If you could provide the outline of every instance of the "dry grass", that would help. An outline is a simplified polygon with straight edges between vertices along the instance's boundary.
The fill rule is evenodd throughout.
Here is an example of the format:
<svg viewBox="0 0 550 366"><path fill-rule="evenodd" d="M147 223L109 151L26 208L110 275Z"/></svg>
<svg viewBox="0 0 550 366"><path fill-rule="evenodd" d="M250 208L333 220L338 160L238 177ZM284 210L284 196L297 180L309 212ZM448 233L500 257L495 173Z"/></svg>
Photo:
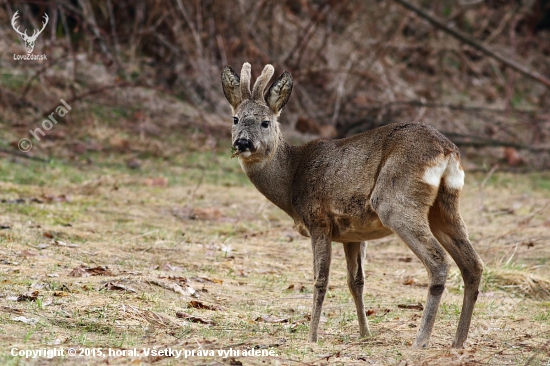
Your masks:
<svg viewBox="0 0 550 366"><path fill-rule="evenodd" d="M494 269L488 268L485 274L487 282L491 281L491 286L505 288L510 292L516 292L537 299L546 299L550 298L550 281L546 278L529 272L524 270L515 270L499 268Z"/></svg>
<svg viewBox="0 0 550 366"><path fill-rule="evenodd" d="M128 350L152 347L192 350L266 349L278 354L270 357L189 357L185 360L159 356L138 358L115 356L31 360L33 364L219 364L304 364L451 365L474 364L505 365L546 365L550 357L548 342L550 331L548 220L550 193L545 175L517 176L496 173L480 188L485 176L469 175L462 208L472 239L487 265L466 351L449 350L458 319L463 286L456 268L452 271L428 351L411 350L421 311L400 306L425 301L427 276L420 262L395 236L369 243L365 300L374 337L363 340L358 337L354 306L346 286L344 253L340 245L335 244L331 284L324 308L319 345L306 343L312 294L311 245L292 230L292 221L251 187L228 151L220 153L184 153L169 161L159 157L142 161L139 172L128 168L116 158L95 155L94 164L87 166L3 160L0 164L3 180L0 184L0 224L8 228L0 230L0 300L1 364L17 365L25 362L8 354L11 347L36 349L50 347ZM34 319L30 325L20 320Z"/></svg>

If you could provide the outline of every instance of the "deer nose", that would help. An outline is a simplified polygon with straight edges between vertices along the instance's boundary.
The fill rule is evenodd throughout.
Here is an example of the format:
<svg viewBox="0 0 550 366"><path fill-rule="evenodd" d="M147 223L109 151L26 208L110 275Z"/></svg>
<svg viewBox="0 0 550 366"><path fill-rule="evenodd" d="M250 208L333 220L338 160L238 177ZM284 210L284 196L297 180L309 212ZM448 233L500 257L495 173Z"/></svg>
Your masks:
<svg viewBox="0 0 550 366"><path fill-rule="evenodd" d="M242 139L239 139L234 142L234 147L240 151L243 152L250 149L251 148L251 144L250 140L240 138Z"/></svg>

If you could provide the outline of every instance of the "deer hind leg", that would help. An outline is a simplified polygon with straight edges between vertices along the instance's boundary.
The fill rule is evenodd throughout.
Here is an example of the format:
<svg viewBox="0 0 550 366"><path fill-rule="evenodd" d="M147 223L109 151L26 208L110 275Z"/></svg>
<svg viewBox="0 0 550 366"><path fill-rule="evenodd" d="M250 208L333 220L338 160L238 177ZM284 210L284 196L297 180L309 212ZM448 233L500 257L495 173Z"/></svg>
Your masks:
<svg viewBox="0 0 550 366"><path fill-rule="evenodd" d="M331 258L331 239L328 233L326 233L319 229L317 230L311 230L311 236L313 253L314 275L314 290L313 303L310 326L309 334L308 338L310 342L317 342L318 334L318 329L322 307L328 286Z"/></svg>
<svg viewBox="0 0 550 366"><path fill-rule="evenodd" d="M437 191L435 187L425 184L418 184L410 191L415 193L406 197L396 198L395 191L387 190L388 185L382 182L373 192L371 203L384 226L388 227L396 233L424 264L429 276L429 288L427 300L417 335L412 347L417 348L423 348L427 347L433 327L442 295L444 291L449 265L445 251L431 232L428 220L428 211L435 198ZM407 186L407 182L401 182L400 186Z"/></svg>
<svg viewBox="0 0 550 366"><path fill-rule="evenodd" d="M363 296L364 280L364 272L363 267L367 244L366 242L352 242L343 244L347 263L347 283L355 304L359 325L360 335L363 337L371 335L368 324L364 308Z"/></svg>
<svg viewBox="0 0 550 366"><path fill-rule="evenodd" d="M428 273L429 281L429 288L428 295L420 326L413 347L416 348L423 348L427 347L433 328L441 298L444 291L449 267L449 263L444 250L430 231L427 221L423 222L406 222L399 217L399 213L397 211L394 218L390 218L387 224L408 246L423 263Z"/></svg>
<svg viewBox="0 0 550 366"><path fill-rule="evenodd" d="M461 271L465 286L463 304L461 313L455 338L452 345L453 348L462 348L467 337L475 304L478 296L478 290L482 275L483 269L483 262L476 252L469 240L466 228L459 211L459 196L460 190L448 188L443 182L440 188L437 198L429 213L430 228L437 239L451 256Z"/></svg>

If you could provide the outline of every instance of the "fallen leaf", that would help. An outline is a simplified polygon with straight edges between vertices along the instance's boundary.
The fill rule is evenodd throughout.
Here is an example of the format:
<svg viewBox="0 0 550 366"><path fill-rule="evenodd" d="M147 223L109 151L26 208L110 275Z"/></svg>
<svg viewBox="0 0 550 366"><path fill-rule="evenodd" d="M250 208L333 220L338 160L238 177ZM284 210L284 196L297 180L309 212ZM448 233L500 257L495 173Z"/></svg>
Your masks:
<svg viewBox="0 0 550 366"><path fill-rule="evenodd" d="M189 219L196 220L207 220L214 221L219 220L223 217L223 213L217 208L194 208L189 215Z"/></svg>
<svg viewBox="0 0 550 366"><path fill-rule="evenodd" d="M404 258L399 258L398 261L405 262L407 263L412 262L412 257L406 257Z"/></svg>
<svg viewBox="0 0 550 366"><path fill-rule="evenodd" d="M324 360L329 361L329 359L333 356L335 355L331 353L326 353L328 354L321 354L316 357L319 357L321 359L326 359Z"/></svg>
<svg viewBox="0 0 550 366"><path fill-rule="evenodd" d="M27 250L24 250L18 253L19 256L28 257L36 256L37 255Z"/></svg>
<svg viewBox="0 0 550 366"><path fill-rule="evenodd" d="M161 287L175 292L181 294L185 296L191 296L198 297L198 294L197 294L195 289L190 286L186 285L185 284L185 288L176 283L168 283L160 281L152 280L147 280L146 283L147 283Z"/></svg>
<svg viewBox="0 0 550 366"><path fill-rule="evenodd" d="M193 300L188 303L189 307L190 306L197 309L202 309L216 311L220 310L221 309L217 306L213 305L207 305L201 302L196 300Z"/></svg>
<svg viewBox="0 0 550 366"><path fill-rule="evenodd" d="M504 157L507 162L510 166L516 166L524 162L523 160L516 149L512 147L505 147L504 150Z"/></svg>
<svg viewBox="0 0 550 366"><path fill-rule="evenodd" d="M215 325L215 324L212 320L206 319L188 314L180 311L181 312L176 312L176 317L179 318L189 320L187 321L198 323L210 325Z"/></svg>
<svg viewBox="0 0 550 366"><path fill-rule="evenodd" d="M119 275L141 275L141 272L133 271L121 270L119 273Z"/></svg>
<svg viewBox="0 0 550 366"><path fill-rule="evenodd" d="M13 262L9 260L5 259L0 259L0 264L11 265L13 265L16 266L20 264L17 262Z"/></svg>
<svg viewBox="0 0 550 366"><path fill-rule="evenodd" d="M369 316L376 314L376 310L372 309L368 309L366 312L366 315Z"/></svg>
<svg viewBox="0 0 550 366"><path fill-rule="evenodd" d="M221 246L221 251L225 253L226 256L228 256L231 252L233 249L231 245L227 245L223 244Z"/></svg>
<svg viewBox="0 0 550 366"><path fill-rule="evenodd" d="M138 292L132 288L128 286L123 285L119 283L109 282L108 282L103 286L106 290L113 291L125 291L135 293Z"/></svg>
<svg viewBox="0 0 550 366"><path fill-rule="evenodd" d="M530 241L525 241L520 244L521 245L523 245L529 248L534 247L535 245L533 241L529 240Z"/></svg>
<svg viewBox="0 0 550 366"><path fill-rule="evenodd" d="M240 270L239 271L239 276L244 277L248 277L248 275L246 271L242 269Z"/></svg>
<svg viewBox="0 0 550 366"><path fill-rule="evenodd" d="M37 323L38 321L38 319L34 318L27 318L24 316L19 316L17 317L12 317L11 320L26 323L24 324L29 324L33 325Z"/></svg>
<svg viewBox="0 0 550 366"><path fill-rule="evenodd" d="M372 311L372 315L375 315L380 318L381 317L385 316L386 314L390 313L391 310L387 308L383 309L379 309L381 308L377 309L372 309L368 311Z"/></svg>
<svg viewBox="0 0 550 366"><path fill-rule="evenodd" d="M265 315L267 316L262 316L255 319L255 321L262 321L268 323L287 323L289 322L289 318L277 318L270 315Z"/></svg>
<svg viewBox="0 0 550 366"><path fill-rule="evenodd" d="M214 278L209 278L202 276L195 276L190 278L191 280L202 283L207 282L219 284L223 284L223 280Z"/></svg>
<svg viewBox="0 0 550 366"><path fill-rule="evenodd" d="M152 311L146 310L141 312L143 313L142 314L145 319L151 324L156 325L163 328L179 328L180 326L179 324L167 316Z"/></svg>
<svg viewBox="0 0 550 366"><path fill-rule="evenodd" d="M19 315L23 314L23 311L19 309L12 308L7 306L1 306L0 309L1 310L8 313Z"/></svg>
<svg viewBox="0 0 550 366"><path fill-rule="evenodd" d="M167 187L169 182L167 178L163 177L148 177L150 178L146 178L143 183L144 183L145 186L164 187Z"/></svg>
<svg viewBox="0 0 550 366"><path fill-rule="evenodd" d="M167 262L161 265L157 268L158 270L169 271L180 271L183 269L180 267L174 266Z"/></svg>
<svg viewBox="0 0 550 366"><path fill-rule="evenodd" d="M76 277L87 277L92 275L87 271L85 267L81 266L74 268L69 274L69 276Z"/></svg>
<svg viewBox="0 0 550 366"><path fill-rule="evenodd" d="M71 202L71 198L68 196L64 194L58 195L58 196L47 194L46 195L42 195L43 202L49 203L62 202Z"/></svg>
<svg viewBox="0 0 550 366"><path fill-rule="evenodd" d="M114 151L123 152L127 151L130 147L130 143L128 140L121 138L118 136L112 136L110 139L110 146Z"/></svg>
<svg viewBox="0 0 550 366"><path fill-rule="evenodd" d="M296 323L292 323L283 325L284 329L286 329L291 332L293 333L297 331L298 330L298 326L303 323L298 322Z"/></svg>
<svg viewBox="0 0 550 366"><path fill-rule="evenodd" d="M140 320L140 321L144 319L148 322L153 326L149 328L148 332L151 332L154 328L156 326L163 328L180 328L180 324L173 320L169 317L149 310L140 309L134 306L130 305L122 305L121 309L124 314L125 319L129 317L136 320Z"/></svg>
<svg viewBox="0 0 550 366"><path fill-rule="evenodd" d="M43 307L51 305L53 303L53 299L50 297L46 298L42 300L42 305Z"/></svg>
<svg viewBox="0 0 550 366"><path fill-rule="evenodd" d="M114 276L114 274L106 267L101 266L90 268L92 267L87 267L83 265L80 266L75 268L69 273L69 276L76 277L101 276L99 275L106 276Z"/></svg>
<svg viewBox="0 0 550 366"><path fill-rule="evenodd" d="M424 308L422 304L420 303L416 303L418 304L398 304L398 308L406 309L417 310L422 311Z"/></svg>
<svg viewBox="0 0 550 366"><path fill-rule="evenodd" d="M411 277L407 278L403 281L403 285L408 285L408 286L412 285L416 282L414 278L409 278Z"/></svg>
<svg viewBox="0 0 550 366"><path fill-rule="evenodd" d="M60 246L72 248L75 248L79 246L77 245L72 243L68 243L57 239L53 241L53 244Z"/></svg>
<svg viewBox="0 0 550 366"><path fill-rule="evenodd" d="M39 291L33 291L32 293L22 294L17 297L17 301L19 302L28 301L33 302L37 300L39 293Z"/></svg>
<svg viewBox="0 0 550 366"><path fill-rule="evenodd" d="M69 293L65 291L54 291L53 296L60 297L64 297L69 296Z"/></svg>
<svg viewBox="0 0 550 366"><path fill-rule="evenodd" d="M168 280L176 282L181 285L187 285L187 279L186 277L176 276L160 277L159 275L159 278L167 278Z"/></svg>

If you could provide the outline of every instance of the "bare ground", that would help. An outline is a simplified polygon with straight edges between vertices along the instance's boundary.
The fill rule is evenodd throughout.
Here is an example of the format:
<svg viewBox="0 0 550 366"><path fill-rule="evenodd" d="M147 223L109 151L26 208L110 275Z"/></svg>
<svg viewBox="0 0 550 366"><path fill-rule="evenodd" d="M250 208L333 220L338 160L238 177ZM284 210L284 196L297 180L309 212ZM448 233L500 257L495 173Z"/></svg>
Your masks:
<svg viewBox="0 0 550 366"><path fill-rule="evenodd" d="M296 364L449 365L483 364L490 365L550 365L550 267L550 190L548 174L516 175L507 174L469 175L461 208L473 242L487 266L466 350L450 350L460 311L463 284L457 268L453 267L435 326L430 348L422 351L411 350L427 291L427 276L421 263L396 236L368 243L365 297L373 338L359 339L354 306L346 285L343 247L334 243L330 290L324 305L319 344L306 343L312 294L312 259L309 241L293 231L291 220L256 191L228 154L188 153L179 161L146 160L137 172L106 158L100 165L52 165L16 160L1 162L0 202L0 331L0 364L97 364L292 365ZM74 348L84 356L29 359L9 355L12 350L54 348ZM186 357L144 356L143 348L196 351ZM217 351L260 349L272 354L264 357L237 356L222 358ZM119 356L137 348L142 357Z"/></svg>

